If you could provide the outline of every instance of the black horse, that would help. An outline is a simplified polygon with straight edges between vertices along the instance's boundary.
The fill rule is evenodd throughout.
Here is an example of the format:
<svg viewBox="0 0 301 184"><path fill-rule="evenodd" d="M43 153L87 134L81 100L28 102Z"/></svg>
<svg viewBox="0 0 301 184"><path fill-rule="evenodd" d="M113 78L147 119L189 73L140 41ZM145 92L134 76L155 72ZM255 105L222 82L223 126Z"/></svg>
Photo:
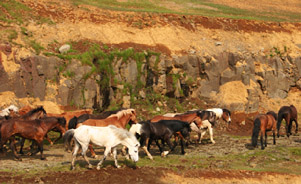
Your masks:
<svg viewBox="0 0 301 184"><path fill-rule="evenodd" d="M83 114L78 117L75 116L71 119L70 120L68 125L68 129L75 129L77 125L78 124L83 122L87 120L88 119L104 119L108 117L113 114L115 114L120 111L125 109L123 108L113 111L105 111L99 114Z"/></svg>
<svg viewBox="0 0 301 184"><path fill-rule="evenodd" d="M287 137L288 137L292 134L291 132L292 126L292 122L294 121L296 125L296 129L295 131L297 134L298 130L298 124L297 119L298 119L297 115L297 110L295 106L293 105L289 105L291 106L282 106L278 112L277 128L278 132L277 136L280 137L279 132L282 120L285 119L286 123L286 127L285 125L286 131Z"/></svg>
<svg viewBox="0 0 301 184"><path fill-rule="evenodd" d="M172 136L176 134L176 132L180 132L183 137L188 138L190 134L191 131L190 124L186 122L178 120L161 120L156 123L152 123L149 121L143 121L138 124L140 125L132 125L135 126L140 126L140 127L137 133L140 132L140 144L143 149L150 159L153 159L147 147L150 145L153 140L155 141L160 151L161 155L161 156L165 156L171 151L173 151L177 144L176 142L172 146L170 139ZM163 151L163 150L158 141L158 140L162 140L166 142L168 145L170 149L169 151ZM182 139L180 139L181 145L181 154L185 154L184 148L184 144Z"/></svg>

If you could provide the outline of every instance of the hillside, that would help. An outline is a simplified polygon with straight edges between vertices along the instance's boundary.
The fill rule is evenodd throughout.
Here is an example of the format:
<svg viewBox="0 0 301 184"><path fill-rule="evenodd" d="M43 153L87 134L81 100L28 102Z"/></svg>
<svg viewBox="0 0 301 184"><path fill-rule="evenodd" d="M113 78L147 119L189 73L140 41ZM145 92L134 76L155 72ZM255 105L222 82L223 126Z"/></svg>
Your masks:
<svg viewBox="0 0 301 184"><path fill-rule="evenodd" d="M1 8L0 30L2 46L2 64L9 78L14 78L13 73L18 71L24 66L19 62L34 55L47 56L58 53L58 48L66 43L71 44L74 51L82 53L88 50L90 43L96 43L111 49L123 49L134 48L136 52L149 50L161 54L166 58L172 59L190 55L208 60L226 57L234 57L235 62L242 63L248 57L254 57L254 61L261 57L269 60L273 57L285 57L284 64L288 58L298 58L301 48L301 30L298 7L301 7L300 2L291 0L286 2L278 1L262 1L260 8L257 1L246 1L242 3L235 1L212 1L196 2L184 1L180 3L176 1L165 1L161 3L157 1L150 1L151 4L135 3L128 1L118 1L101 5L95 1L65 1L45 0L36 2L32 0L24 0L20 1L2 1ZM226 83L221 80L217 86L207 90L201 89L195 91L201 91L204 95L193 94L188 97L207 98L217 100L216 104L229 107L233 110L241 111L245 108L233 108L232 103L247 105L246 97L240 90L237 95L232 89L236 84L231 85L231 81L236 81L242 77L231 77L223 88L218 87ZM300 96L298 85L294 83L284 89L286 94L282 95L260 95L257 91L255 101L265 104L257 106L251 111L279 108L280 105L295 102ZM46 85L45 93L41 95L38 90L26 94L17 93L17 97L38 98L17 103L24 105L37 100L37 104L41 104L40 100L44 100L64 106L74 104L74 101L85 101L85 99L71 99L73 95L56 97L60 90L61 80L58 85ZM239 87L241 89L258 88L258 81L254 75L253 83ZM225 68L218 72L223 72L227 79L231 74ZM185 73L180 71L180 84L188 79L181 79ZM2 87L1 92L7 91L12 84ZM258 70L265 70L265 65L257 65ZM82 107L91 108L93 104L84 107L81 103L75 104ZM179 78L177 70L173 69L173 74ZM201 103L197 103L190 107L197 107ZM291 80L298 81L298 75ZM7 106L10 101L1 105ZM63 98L69 98L65 103ZM44 84L38 88L45 88ZM213 96L208 93L214 91ZM194 93L192 88L189 93ZM293 73L287 73L288 77ZM224 102L218 101L223 98ZM219 93L223 89L223 94ZM89 98L88 94L84 95Z"/></svg>

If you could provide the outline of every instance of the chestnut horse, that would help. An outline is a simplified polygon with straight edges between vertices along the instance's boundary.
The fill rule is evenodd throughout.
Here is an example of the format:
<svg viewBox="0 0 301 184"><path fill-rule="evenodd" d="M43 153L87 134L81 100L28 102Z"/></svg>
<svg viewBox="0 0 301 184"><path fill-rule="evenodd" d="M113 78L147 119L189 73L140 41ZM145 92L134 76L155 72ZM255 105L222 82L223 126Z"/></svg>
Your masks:
<svg viewBox="0 0 301 184"><path fill-rule="evenodd" d="M282 120L285 119L286 123L286 127L285 125L286 131L287 137L288 137L292 134L291 132L292 126L292 122L294 121L296 125L296 129L295 131L297 134L298 130L298 123L297 121L298 117L297 117L298 115L296 107L293 105L289 105L291 106L283 106L279 109L278 113L277 128L278 132L277 136L280 137L279 132Z"/></svg>
<svg viewBox="0 0 301 184"><path fill-rule="evenodd" d="M130 122L137 123L136 115L136 111L133 109L125 109L120 111L116 114L113 114L108 117L105 119L89 119L85 121L82 123L77 124L76 127L77 128L82 125L96 126L100 127L104 127L110 125L114 125L118 128L122 128L125 129L127 124ZM91 143L89 146L91 153L92 158L93 157L97 156L96 155L93 149Z"/></svg>
<svg viewBox="0 0 301 184"><path fill-rule="evenodd" d="M265 114L260 114L256 116L254 122L254 126L252 136L252 144L255 148L257 146L257 142L259 134L260 132L261 139L260 137L261 145L261 149L263 150L266 146L267 148L267 131L272 131L273 135L273 144L276 144L275 135L276 131L276 127L277 115L274 111L270 111ZM263 144L263 141L263 135L265 135L265 140Z"/></svg>
<svg viewBox="0 0 301 184"><path fill-rule="evenodd" d="M43 152L43 140L45 136L48 132L54 128L57 128L64 133L65 131L65 126L66 122L64 118L48 117L44 117L44 118L32 120L25 120L17 118L10 119L3 122L2 123L0 129L1 134L0 149L10 138L14 138L15 135L22 137L22 138L34 140L37 144L38 148L37 152L33 153L34 154L40 151L42 160L46 158L44 157ZM14 141L11 141L11 149L14 154L16 159L21 160L21 159L16 153Z"/></svg>
<svg viewBox="0 0 301 184"><path fill-rule="evenodd" d="M76 128L77 124L82 123L87 120L90 119L104 119L108 117L113 114L115 114L122 110L127 110L123 108L118 110L112 111L105 111L99 114L81 114L81 115L77 117L78 116L75 116L71 119L70 120L68 124L68 129Z"/></svg>

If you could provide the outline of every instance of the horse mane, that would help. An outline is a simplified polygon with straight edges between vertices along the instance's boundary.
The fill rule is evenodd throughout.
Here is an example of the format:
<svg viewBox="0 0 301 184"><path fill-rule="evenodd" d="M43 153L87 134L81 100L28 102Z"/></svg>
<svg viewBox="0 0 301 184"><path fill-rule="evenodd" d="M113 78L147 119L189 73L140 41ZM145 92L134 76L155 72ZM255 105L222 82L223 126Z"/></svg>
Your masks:
<svg viewBox="0 0 301 184"><path fill-rule="evenodd" d="M23 116L26 117L27 117L32 115L37 112L42 111L46 114L46 112L44 108L42 107L44 106L39 106L41 107L38 107L30 111Z"/></svg>
<svg viewBox="0 0 301 184"><path fill-rule="evenodd" d="M115 114L110 115L108 118L113 117L117 117L117 119L119 119L124 116L129 114L133 114L131 113L135 112L135 109L123 109L125 110L121 110Z"/></svg>
<svg viewBox="0 0 301 184"><path fill-rule="evenodd" d="M117 128L117 127L113 125L109 125L108 127L112 130L115 135L121 140L123 140L127 138L129 138L133 140L135 138L136 138L133 134L126 130L121 128Z"/></svg>
<svg viewBox="0 0 301 184"><path fill-rule="evenodd" d="M229 113L230 117L231 116L231 112L227 109L222 109L223 111Z"/></svg>

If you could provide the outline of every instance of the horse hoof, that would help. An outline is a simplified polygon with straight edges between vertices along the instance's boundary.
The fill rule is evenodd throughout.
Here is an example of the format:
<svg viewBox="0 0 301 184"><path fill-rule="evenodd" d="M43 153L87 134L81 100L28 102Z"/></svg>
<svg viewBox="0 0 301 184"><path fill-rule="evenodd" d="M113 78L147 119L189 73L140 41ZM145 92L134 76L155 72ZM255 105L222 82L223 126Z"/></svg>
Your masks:
<svg viewBox="0 0 301 184"><path fill-rule="evenodd" d="M92 169L93 166L90 164L88 167L88 169Z"/></svg>
<svg viewBox="0 0 301 184"><path fill-rule="evenodd" d="M71 171L75 170L75 167L74 166L71 166L70 170L73 170Z"/></svg>
<svg viewBox="0 0 301 184"><path fill-rule="evenodd" d="M48 161L47 160L45 157L41 157L41 161L42 160Z"/></svg>
<svg viewBox="0 0 301 184"><path fill-rule="evenodd" d="M99 170L100 170L100 166L97 166L96 169Z"/></svg>
<svg viewBox="0 0 301 184"><path fill-rule="evenodd" d="M117 165L116 168L121 168L121 166L119 165Z"/></svg>

